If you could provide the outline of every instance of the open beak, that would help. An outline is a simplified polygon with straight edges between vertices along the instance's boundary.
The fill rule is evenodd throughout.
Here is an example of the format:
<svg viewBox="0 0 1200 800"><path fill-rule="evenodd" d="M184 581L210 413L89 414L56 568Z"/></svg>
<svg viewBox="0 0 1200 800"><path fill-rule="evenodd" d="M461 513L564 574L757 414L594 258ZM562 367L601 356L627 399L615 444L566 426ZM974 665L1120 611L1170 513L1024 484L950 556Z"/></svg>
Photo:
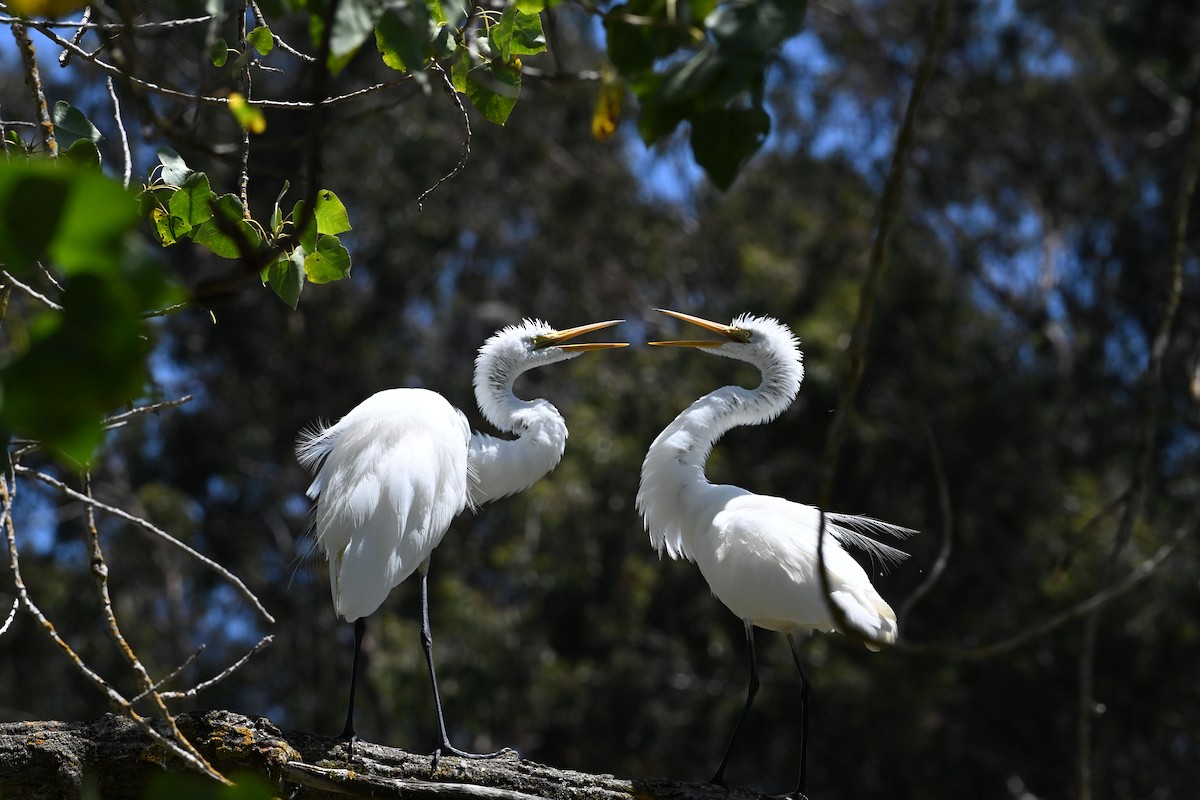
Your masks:
<svg viewBox="0 0 1200 800"><path fill-rule="evenodd" d="M660 308L655 310L721 335L724 340L686 340L658 341L648 342L652 346L663 346L709 348L719 347L729 341L743 343L749 341L749 331L729 325L715 322L680 312Z"/></svg>
<svg viewBox="0 0 1200 800"><path fill-rule="evenodd" d="M625 342L594 342L563 344L569 340L585 334L604 329L620 324L625 320L611 320L576 327L543 335L535 338L533 345L536 349L552 346L556 346L563 350L577 352L627 347L629 343Z"/></svg>

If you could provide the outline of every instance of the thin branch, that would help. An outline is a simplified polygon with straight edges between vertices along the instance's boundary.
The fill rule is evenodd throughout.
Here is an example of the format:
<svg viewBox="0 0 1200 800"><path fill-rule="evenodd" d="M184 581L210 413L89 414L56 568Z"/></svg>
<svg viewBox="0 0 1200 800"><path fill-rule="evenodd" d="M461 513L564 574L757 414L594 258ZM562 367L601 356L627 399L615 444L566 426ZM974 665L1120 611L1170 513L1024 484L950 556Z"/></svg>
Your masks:
<svg viewBox="0 0 1200 800"><path fill-rule="evenodd" d="M417 200L418 211L423 211L423 201L434 191L444 183L461 173L466 165L470 155L472 134L469 117L463 103L450 78L440 63L433 61L430 68L440 74L443 83L443 87L454 103L459 113L463 128L463 143L460 158L454 168L421 194Z"/></svg>
<svg viewBox="0 0 1200 800"><path fill-rule="evenodd" d="M129 410L109 417L104 420L104 429L109 430L120 427L133 418L180 406L192 400L193 396L189 394L176 399L164 401L144 406L136 407Z"/></svg>
<svg viewBox="0 0 1200 800"><path fill-rule="evenodd" d="M45 296L26 284L22 282L6 270L0 270L0 276L2 276L5 282L18 289L55 311L63 311L62 306Z"/></svg>
<svg viewBox="0 0 1200 800"><path fill-rule="evenodd" d="M85 10L85 16L78 22L39 20L36 27L108 31L118 32L128 30L137 31L155 29L177 28L207 22L212 19L212 15L198 17L129 24L125 23L93 23L87 21L90 7ZM18 24L29 23L29 20L7 16L0 16L0 24Z"/></svg>
<svg viewBox="0 0 1200 800"><path fill-rule="evenodd" d="M950 9L949 0L938 0L932 24L910 93L903 120L898 132L880 205L879 223L860 291L858 308L847 352L847 361L835 414L828 433L822 460L824 474L819 494L818 569L824 601L839 630L874 646L883 645L853 625L844 612L832 599L830 581L826 571L824 554L826 522L824 509L828 507L832 495L839 453L849 413L857 394L865 364L865 353L873 315L876 287L887 261L887 245L897 214L905 170L913 140L917 110L937 63L937 52L948 28Z"/></svg>
<svg viewBox="0 0 1200 800"><path fill-rule="evenodd" d="M274 635L266 635L249 651L238 660L217 675L187 690L162 692L161 697L169 699L178 699L194 697L200 692L229 677L252 657L273 642ZM178 669L186 668L186 663Z"/></svg>
<svg viewBox="0 0 1200 800"><path fill-rule="evenodd" d="M1131 539L1134 527L1143 510L1158 424L1163 362L1170 342L1183 289L1183 266L1188 218L1200 169L1200 80L1192 91L1190 124L1184 163L1172 209L1170 261L1168 265L1167 296L1151 346L1148 363L1142 377L1142 396L1141 425L1135 449L1126 502L1121 515L1101 581L1101 585L1108 584ZM1077 795L1080 800L1089 800L1092 796L1092 733L1095 707L1094 684L1095 655L1102 614L1099 607L1089 617L1085 627L1079 662L1080 685L1077 706Z"/></svg>
<svg viewBox="0 0 1200 800"><path fill-rule="evenodd" d="M152 685L144 689L141 694L135 696L129 701L132 706L153 692L165 699L170 697L177 693L159 691L161 687L176 679L179 675L193 663L198 656L204 652L206 646L202 644L169 674Z"/></svg>
<svg viewBox="0 0 1200 800"><path fill-rule="evenodd" d="M160 85L132 75L90 53L53 32L45 22L29 20L26 24L60 46L69 50L110 75L117 76L137 87L168 97L211 105L228 105L230 98L187 92ZM285 109L303 109L324 108L406 84L414 79L410 74L395 80L378 83L336 96L324 96L317 100L301 101L261 100L248 101L249 104L260 108Z"/></svg>
<svg viewBox="0 0 1200 800"><path fill-rule="evenodd" d="M7 632L15 618L16 613L20 606L20 598L15 596L10 611L3 625L0 625L0 636Z"/></svg>
<svg viewBox="0 0 1200 800"><path fill-rule="evenodd" d="M1140 563L1123 578L1056 614L1036 624L1024 626L1020 632L1006 638L990 643L967 648L934 644L899 642L894 645L894 649L918 655L930 655L975 660L979 660L1005 654L1094 613L1150 578L1182 541L1193 535L1194 531L1185 527L1178 529L1171 540L1162 546L1149 558Z"/></svg>
<svg viewBox="0 0 1200 800"><path fill-rule="evenodd" d="M80 22L72 26L76 28L76 32L70 41L74 44L78 45L86 31L92 15L92 9L90 5L85 8L82 16ZM59 54L58 60L60 67L66 67L69 63L71 55L70 51L65 50Z"/></svg>
<svg viewBox="0 0 1200 800"><path fill-rule="evenodd" d="M239 591L258 611L266 621L273 624L275 620L254 594L241 580L222 565L205 556L146 520L78 492L55 478L22 465L13 465L16 474L34 478L55 488L65 495L125 520L137 526L183 551L219 574Z"/></svg>
<svg viewBox="0 0 1200 800"><path fill-rule="evenodd" d="M128 188L131 179L132 169L132 161L127 133L122 120L121 111L112 76L106 76L106 84L109 96L112 101L115 121L119 132L122 149L124 166L123 171L123 187Z"/></svg>
<svg viewBox="0 0 1200 800"><path fill-rule="evenodd" d="M932 589L945 570L952 550L953 536L953 512L949 489L940 449L926 420L921 416L919 421L927 442L938 491L942 536L938 554L926 577L903 602L897 615L899 629L904 629L912 609L919 600Z"/></svg>
<svg viewBox="0 0 1200 800"><path fill-rule="evenodd" d="M51 156L57 156L58 150L53 123L47 105L37 64L35 49L26 29L26 25L20 22L14 22L10 26L24 65L26 83L31 95L46 148Z"/></svg>
<svg viewBox="0 0 1200 800"><path fill-rule="evenodd" d="M295 49L275 33L274 29L269 26L267 21L258 4L255 0L251 0L250 6L259 25L267 27L271 31L274 44L277 47L293 56L309 63L315 63L316 58Z"/></svg>
<svg viewBox="0 0 1200 800"><path fill-rule="evenodd" d="M218 779L223 777L179 730L176 720L167 707L163 698L154 689L155 684L149 673L123 635L113 610L108 585L108 569L100 546L98 529L95 521L94 506L85 506L85 527L90 555L90 566L101 600L102 612L109 635L130 668L136 674L144 689L143 694L149 694L171 733L171 737L179 747L202 766L203 771L211 777ZM92 497L90 473L85 472L83 476L84 492L88 498ZM128 705L128 712L133 713L132 700Z"/></svg>

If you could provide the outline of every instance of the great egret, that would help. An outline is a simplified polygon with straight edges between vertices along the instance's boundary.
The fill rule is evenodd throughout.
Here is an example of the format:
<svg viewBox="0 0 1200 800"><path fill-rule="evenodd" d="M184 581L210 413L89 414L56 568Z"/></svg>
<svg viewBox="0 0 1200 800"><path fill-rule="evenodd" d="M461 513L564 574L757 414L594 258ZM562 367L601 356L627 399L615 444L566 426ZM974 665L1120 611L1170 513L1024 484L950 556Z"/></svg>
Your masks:
<svg viewBox="0 0 1200 800"><path fill-rule="evenodd" d="M521 400L512 393L515 380L525 371L573 358L587 351L623 347L628 343L566 343L578 336L620 324L618 319L558 331L542 321L527 320L499 331L481 346L475 363L474 392L479 409L494 427L517 436L512 441L471 431L465 415L436 392L417 388L384 389L358 405L337 423L302 432L295 446L299 462L316 475L306 494L314 501L313 530L328 561L333 602L337 615L356 626L348 711L342 737L354 743L354 698L365 618L378 609L390 591L417 570L420 575L422 642L432 684L442 749L469 758L496 754L470 754L451 746L442 710L432 651L427 579L430 557L458 513L523 490L556 466L564 451L568 428L556 408L545 399Z"/></svg>
<svg viewBox="0 0 1200 800"><path fill-rule="evenodd" d="M799 781L793 796L800 799L805 791L809 684L802 667L796 636L806 629L837 630L825 600L817 571L820 512L814 507L728 485L714 485L705 478L705 462L716 440L734 427L771 422L793 402L803 377L802 354L790 329L774 319L743 314L725 325L675 311L658 310L721 335L721 340L663 341L651 345L689 347L751 363L762 373L761 385L754 389L727 385L696 400L658 435L645 456L637 502L652 543L659 553L696 562L714 595L743 621L749 654L750 682L747 697L712 782L724 785L724 773L735 740L759 688L753 631L755 626L785 634L801 678L801 751ZM895 614L874 588L864 570L842 546L857 546L884 560L898 561L906 555L859 532L881 532L903 537L914 531L865 517L826 513L823 554L833 600L851 622L877 642L893 642L897 633Z"/></svg>

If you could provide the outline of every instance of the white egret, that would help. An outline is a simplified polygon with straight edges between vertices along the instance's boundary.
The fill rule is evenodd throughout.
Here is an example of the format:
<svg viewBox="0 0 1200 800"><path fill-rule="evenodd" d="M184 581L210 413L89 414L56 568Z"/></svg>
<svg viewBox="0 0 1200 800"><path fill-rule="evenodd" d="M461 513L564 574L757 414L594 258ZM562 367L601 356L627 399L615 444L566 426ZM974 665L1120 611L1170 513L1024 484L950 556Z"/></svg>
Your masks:
<svg viewBox="0 0 1200 800"><path fill-rule="evenodd" d="M460 756L481 757L452 747L446 728L433 660L427 578L431 555L458 513L526 489L556 466L564 451L568 428L558 410L545 399L521 400L513 392L514 381L525 371L573 358L587 351L623 347L628 343L566 343L578 336L619 324L617 319L558 331L542 321L528 320L496 332L479 350L474 373L474 394L484 417L499 430L517 435L511 440L472 432L464 414L435 392L417 388L384 389L361 403L335 424L301 432L296 445L298 460L316 476L306 494L315 501L312 529L328 561L333 604L337 615L356 626L348 711L342 737L354 743L354 697L366 617L378 609L390 591L415 571L419 572L423 647L432 684L442 748Z"/></svg>
<svg viewBox="0 0 1200 800"><path fill-rule="evenodd" d="M722 784L730 753L759 687L753 632L755 626L785 634L801 678L800 757L799 782L793 796L800 799L805 791L809 685L802 667L797 636L807 630L836 630L818 576L819 509L773 496L757 495L736 486L709 483L704 466L714 444L733 427L770 422L791 405L803 378L802 356L791 330L772 318L742 315L725 325L678 312L658 310L721 335L722 339L650 342L659 346L683 346L748 362L762 373L759 387L725 386L698 399L665 428L650 447L644 460L637 503L653 545L658 551L696 563L714 595L743 621L749 654L750 680L748 694L712 782ZM914 531L865 517L826 513L823 555L833 601L853 625L876 641L891 642L897 635L896 615L874 588L864 570L843 547L857 546L884 560L898 561L906 554L867 537L860 531L881 532L903 537Z"/></svg>

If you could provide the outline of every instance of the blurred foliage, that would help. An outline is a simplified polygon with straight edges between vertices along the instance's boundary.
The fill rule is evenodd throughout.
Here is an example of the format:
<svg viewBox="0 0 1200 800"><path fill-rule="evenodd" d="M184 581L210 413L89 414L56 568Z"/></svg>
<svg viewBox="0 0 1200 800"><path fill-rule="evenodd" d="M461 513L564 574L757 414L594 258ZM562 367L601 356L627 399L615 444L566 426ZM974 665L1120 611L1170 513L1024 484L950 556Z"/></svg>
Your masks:
<svg viewBox="0 0 1200 800"><path fill-rule="evenodd" d="M445 98L418 90L332 109L322 176L354 225L337 239L354 257L353 277L308 292L296 312L251 288L219 294L154 326L147 395L196 394L192 404L111 433L93 481L98 497L150 518L245 578L278 617L275 644L195 702L269 716L280 726L336 733L343 716L352 636L332 613L325 571L305 536L305 477L291 454L296 431L317 418L337 418L375 390L408 384L439 390L482 428L469 385L474 350L494 329L530 315L564 326L621 315L631 342L671 334L655 305L726 319L747 309L784 319L803 339L807 377L795 406L770 426L732 431L712 453L711 478L801 500L814 498L892 137L928 24L924 3L809 6L796 44L757 56L733 108L771 114L770 137L725 194L661 170L695 141L694 120L661 138L653 171L628 123L603 142L592 136L597 97L615 82L524 81L503 128L475 124L467 170L416 207L415 200L460 159L461 119ZM907 639L967 646L1000 640L1093 593L1105 572L1143 418L1140 378L1165 297L1171 206L1179 178L1200 23L1188 3L1121 2L1086 12L1074 5L959 2L917 125L913 158L836 487L835 510L874 515L924 531L905 545L913 557L877 582L898 609L932 566L943 535L954 536L948 571L903 622ZM736 363L636 347L578 359L522 378L517 394L550 398L572 428L562 465L529 491L458 519L431 562L432 618L446 713L457 745L478 750L507 745L557 766L652 778L706 779L745 695L742 625L713 599L693 565L656 559L632 504L644 449L672 416L705 390L755 377ZM806 650L814 691L809 785L815 795L888 798L1063 796L1075 790L1081 625L1073 624L996 658L974 660L868 652L836 636L815 635ZM1095 798L1190 797L1199 778L1200 552L1193 534L1148 581L1106 608L1096 659ZM124 633L158 676L208 647L179 678L193 683L219 672L265 632L244 603L215 578L112 518L100 518ZM1200 269L1189 230L1182 307L1166 358L1146 508L1115 568L1123 576L1194 519L1198 485ZM72 644L120 685L123 665L94 621L78 507L23 481L16 516L26 582ZM369 739L427 752L437 737L418 633L416 583L401 586L369 621L358 728ZM763 689L729 771L730 782L775 791L795 781L797 678L780 637L759 636ZM107 709L23 614L1 640L0 712L7 717L92 717ZM222 195L237 184L229 147L243 132L224 108L144 108L131 101L149 131L132 131L138 175L149 175L165 142ZM283 186L304 173L307 112L268 108L266 129L251 142L249 214L272 220ZM547 43L562 72L622 70L593 17L618 25L616 5L591 12L566 2L540 12ZM678 40L649 25L665 50L637 68L664 74L725 45L703 3L638 4L639 14L690 13ZM47 74L49 92L78 108L106 138L82 137L115 164L110 106L83 80ZM161 254L191 291L226 276L231 262L190 244ZM38 342L37 305L16 291L6 317L6 357ZM162 81L190 85L168 42L145 37L128 54L163 66ZM366 48L343 65L336 86L382 80L393 68ZM303 70L255 75L260 95L304 96ZM289 16L271 30L295 43L311 32ZM0 87L0 109L26 102L15 79ZM214 69L197 89L229 87ZM941 516L939 482L949 494L952 518ZM392 44L407 69L415 56Z"/></svg>

